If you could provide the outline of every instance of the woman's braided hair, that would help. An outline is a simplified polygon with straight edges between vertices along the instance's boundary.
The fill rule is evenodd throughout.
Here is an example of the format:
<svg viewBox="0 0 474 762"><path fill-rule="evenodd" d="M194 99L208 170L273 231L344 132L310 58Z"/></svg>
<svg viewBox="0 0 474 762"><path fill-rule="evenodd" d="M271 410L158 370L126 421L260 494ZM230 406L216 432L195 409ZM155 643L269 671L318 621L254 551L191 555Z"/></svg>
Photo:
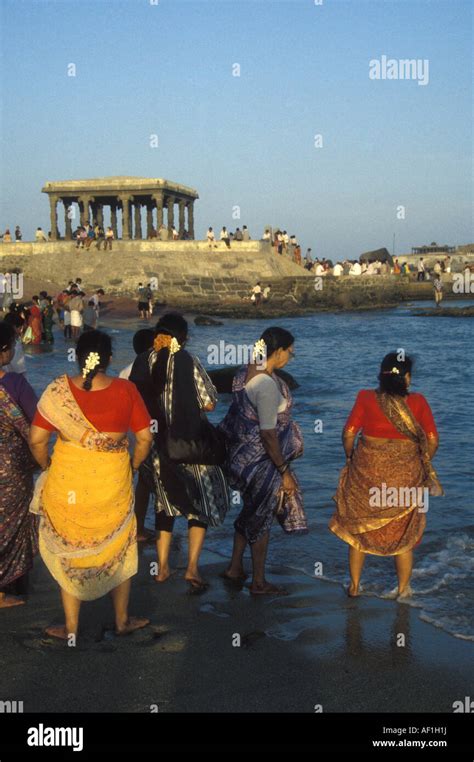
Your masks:
<svg viewBox="0 0 474 762"><path fill-rule="evenodd" d="M81 335L77 343L76 354L80 371L84 379L83 389L87 391L91 391L93 379L98 372L104 372L108 366L112 352L112 341L110 336L104 332L99 330L93 330L85 332Z"/></svg>

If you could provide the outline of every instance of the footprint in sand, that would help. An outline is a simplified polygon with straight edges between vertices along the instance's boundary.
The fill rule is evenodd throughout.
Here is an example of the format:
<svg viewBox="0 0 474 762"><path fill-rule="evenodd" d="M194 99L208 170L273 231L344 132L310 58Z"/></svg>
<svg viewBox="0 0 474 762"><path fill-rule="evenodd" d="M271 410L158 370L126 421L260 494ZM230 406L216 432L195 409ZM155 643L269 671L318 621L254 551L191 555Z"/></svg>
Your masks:
<svg viewBox="0 0 474 762"><path fill-rule="evenodd" d="M152 633L152 638L147 642L141 645L151 646L155 650L156 650L168 653L177 653L183 650L186 646L186 638L184 635L170 631L164 628L155 628Z"/></svg>

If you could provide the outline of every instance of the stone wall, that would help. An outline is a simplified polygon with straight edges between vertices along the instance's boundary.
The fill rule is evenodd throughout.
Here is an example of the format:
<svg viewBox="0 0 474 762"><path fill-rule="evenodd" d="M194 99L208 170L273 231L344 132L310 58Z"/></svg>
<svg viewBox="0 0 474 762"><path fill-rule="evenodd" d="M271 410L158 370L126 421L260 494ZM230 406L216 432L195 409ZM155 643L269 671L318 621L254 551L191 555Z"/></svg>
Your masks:
<svg viewBox="0 0 474 762"><path fill-rule="evenodd" d="M115 241L112 251L97 251L94 242L89 250L76 248L73 242L60 242L0 244L0 272L21 270L27 278L44 283L46 289L49 282L61 285L80 276L88 289L101 286L109 294L136 296L138 282L146 283L153 279L157 300L186 304L205 302L214 303L232 300L240 302L243 296L249 295L251 287L259 280L264 285L269 283L274 287L284 278L298 278L311 281L313 276L285 256L276 256L269 245L258 241L234 242L230 250L222 243L210 251L207 242L195 241L162 242L148 241Z"/></svg>
<svg viewBox="0 0 474 762"><path fill-rule="evenodd" d="M263 286L271 284L271 300L264 310L282 314L296 314L300 311L366 309L396 304L402 301L433 298L432 282L418 283L405 276L367 276L335 278L331 276L319 279L283 256L275 255L271 247L259 241L235 242L229 251L223 243L209 251L207 242L197 241L162 242L150 241L115 241L113 251L97 251L93 243L90 250L78 250L72 242L59 241L44 243L0 244L0 272L21 271L36 289L58 287L80 276L86 291L102 286L107 294L136 297L138 283L154 281L156 302L185 309L221 314L245 315L253 306L242 299L250 297L250 288L259 280ZM444 294L446 298L454 295L447 281ZM450 281L449 276L444 275L443 280Z"/></svg>

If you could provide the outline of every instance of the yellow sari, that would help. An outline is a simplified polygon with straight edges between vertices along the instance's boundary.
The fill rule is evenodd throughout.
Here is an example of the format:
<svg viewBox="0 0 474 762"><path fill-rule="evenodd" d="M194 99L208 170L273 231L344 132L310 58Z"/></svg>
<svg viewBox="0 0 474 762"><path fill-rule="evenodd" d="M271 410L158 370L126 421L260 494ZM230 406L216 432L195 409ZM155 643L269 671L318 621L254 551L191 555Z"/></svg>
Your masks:
<svg viewBox="0 0 474 762"><path fill-rule="evenodd" d="M58 438L53 451L51 465L38 479L30 510L40 515L39 544L40 553L47 567L62 589L81 600L92 600L102 596L138 572L138 565L132 477L127 438L119 443L97 430L85 417L70 390L67 376L60 376L49 385L39 401L38 410L68 441Z"/></svg>

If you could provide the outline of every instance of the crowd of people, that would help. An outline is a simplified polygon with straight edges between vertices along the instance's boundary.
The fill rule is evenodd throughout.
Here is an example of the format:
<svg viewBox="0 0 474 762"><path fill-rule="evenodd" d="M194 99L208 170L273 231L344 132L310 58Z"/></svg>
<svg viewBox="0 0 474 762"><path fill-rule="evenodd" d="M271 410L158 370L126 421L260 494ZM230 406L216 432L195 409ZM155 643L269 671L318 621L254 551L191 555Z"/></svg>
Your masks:
<svg viewBox="0 0 474 762"><path fill-rule="evenodd" d="M12 293L0 287L0 308L3 313L4 321L13 325L17 333L17 350L15 354L15 363L17 352L21 362L22 344L29 344L34 345L54 343L53 327L56 323L63 331L64 338L77 341L82 332L98 328L100 308L100 298L106 293L100 288L96 289L89 297L82 289L82 280L79 276L75 281L69 281L68 286L53 297L43 290L37 295L33 295L30 302L20 303L14 300ZM6 279L8 274L4 274L1 278Z"/></svg>
<svg viewBox="0 0 474 762"><path fill-rule="evenodd" d="M94 225L87 223L85 225L77 227L73 234L73 238L77 249L89 249L93 243L96 249L101 250L102 246L104 250L112 250L113 241L115 236L112 227L108 226L104 232L103 226L95 222Z"/></svg>
<svg viewBox="0 0 474 762"><path fill-rule="evenodd" d="M123 635L148 625L149 618L129 614L130 583L138 568L137 542L156 541L158 563L156 582L163 585L171 578L170 551L175 519L185 517L188 528L188 562L184 577L194 592L203 592L210 584L201 574L199 562L207 531L222 525L228 512L231 490L239 492L242 506L236 519L232 557L221 575L225 582L241 590L247 579L245 552L249 547L253 574L248 587L252 595L282 595L287 591L266 579L266 560L271 527L276 519L285 533L297 535L308 531L301 487L292 466L303 453L302 429L293 421L291 392L279 373L294 356L296 338L283 327L267 327L254 344L252 360L238 369L233 380L231 405L222 421L214 427L205 416L217 406L217 391L198 357L188 352L188 324L179 313L162 314L154 329L142 329L134 335L135 360L116 377L110 374L112 339L102 330L83 332L76 345L77 372L52 379L38 400L24 373L10 371L17 336L11 321L0 322L0 484L0 608L25 604L28 575L37 552L60 587L64 613L63 623L48 626L47 635L65 640L77 635L82 602L97 599L110 592L114 606L116 634ZM358 596L362 568L367 555L394 556L400 597L409 596L414 547L420 544L427 516L415 502L386 509L370 500L370 486L383 480L411 488L423 485L435 496L443 493L431 461L439 443L430 406L422 394L410 392L412 361L391 352L381 361L378 390L361 390L344 427L343 445L347 461L339 478L330 530L349 546L350 596ZM155 511L155 531L145 530L145 517L151 496ZM49 446L53 435L58 435L52 453Z"/></svg>
<svg viewBox="0 0 474 762"><path fill-rule="evenodd" d="M243 225L242 229L237 226L234 232L226 230L228 229L224 225L220 231L219 240L223 242L227 248L231 248L232 242L243 242L250 241L251 239L249 231L246 225ZM213 227L209 227L206 234L206 241L207 239L209 249L218 248L218 244Z"/></svg>

